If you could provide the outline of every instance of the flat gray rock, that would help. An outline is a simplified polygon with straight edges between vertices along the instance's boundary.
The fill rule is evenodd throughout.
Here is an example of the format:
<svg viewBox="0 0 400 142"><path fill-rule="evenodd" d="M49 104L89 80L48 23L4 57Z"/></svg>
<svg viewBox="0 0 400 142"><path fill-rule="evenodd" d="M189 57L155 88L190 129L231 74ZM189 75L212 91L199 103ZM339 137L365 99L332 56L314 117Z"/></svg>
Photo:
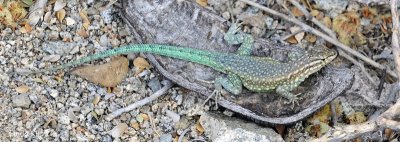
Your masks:
<svg viewBox="0 0 400 142"><path fill-rule="evenodd" d="M225 116L214 113L207 112L201 115L199 120L201 124L205 130L205 134L211 141L226 142L233 142L231 141L240 142L250 141L255 142L271 142L269 141L277 142L284 141L280 135L270 128L266 127L262 127L256 124L248 122L243 121L243 120Z"/></svg>

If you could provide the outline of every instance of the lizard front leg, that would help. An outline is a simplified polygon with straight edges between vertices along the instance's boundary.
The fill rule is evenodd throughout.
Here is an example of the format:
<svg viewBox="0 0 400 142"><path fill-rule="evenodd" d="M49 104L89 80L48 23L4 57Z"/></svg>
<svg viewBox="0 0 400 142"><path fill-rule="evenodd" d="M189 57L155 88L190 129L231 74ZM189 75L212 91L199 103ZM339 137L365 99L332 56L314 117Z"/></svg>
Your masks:
<svg viewBox="0 0 400 142"><path fill-rule="evenodd" d="M289 103L293 103L293 108L295 103L298 104L298 97L297 97L290 92L294 87L292 86L294 85L281 85L276 88L276 92L281 95L283 95L281 96L289 100Z"/></svg>
<svg viewBox="0 0 400 142"><path fill-rule="evenodd" d="M229 44L235 45L236 44L241 44L241 45L237 51L239 55L250 55L252 50L254 41L253 37L249 34L243 33L236 33L238 32L241 25L242 24L234 23L230 26L230 27L228 31L224 34L224 40Z"/></svg>

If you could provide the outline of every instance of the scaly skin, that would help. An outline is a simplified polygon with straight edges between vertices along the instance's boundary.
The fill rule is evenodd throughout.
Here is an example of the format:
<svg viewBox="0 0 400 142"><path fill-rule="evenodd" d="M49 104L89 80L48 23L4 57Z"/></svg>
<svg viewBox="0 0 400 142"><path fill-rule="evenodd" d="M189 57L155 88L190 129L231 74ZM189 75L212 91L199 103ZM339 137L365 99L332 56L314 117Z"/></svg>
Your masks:
<svg viewBox="0 0 400 142"><path fill-rule="evenodd" d="M134 53L150 53L180 59L205 65L228 75L225 77L218 77L215 82L217 91L221 86L233 94L240 94L243 86L252 91L257 92L264 92L272 90L276 90L276 92L286 98L291 102L296 102L298 98L289 92L297 87L301 82L311 74L316 72L330 62L336 57L337 53L333 51L327 50L316 49L308 51L286 63L279 62L267 57L262 57L250 56L251 48L252 50L253 39L250 35L244 34L236 34L237 30L237 26L233 25L225 35L225 39L228 43L235 44L241 44L241 46L238 50L238 54L228 53L211 52L207 51L190 48L152 44L138 44L125 46L109 50L86 57L80 59L69 63L52 68L38 71L30 73L39 73L49 71L53 71L73 66L80 65L86 62L107 57L123 54Z"/></svg>

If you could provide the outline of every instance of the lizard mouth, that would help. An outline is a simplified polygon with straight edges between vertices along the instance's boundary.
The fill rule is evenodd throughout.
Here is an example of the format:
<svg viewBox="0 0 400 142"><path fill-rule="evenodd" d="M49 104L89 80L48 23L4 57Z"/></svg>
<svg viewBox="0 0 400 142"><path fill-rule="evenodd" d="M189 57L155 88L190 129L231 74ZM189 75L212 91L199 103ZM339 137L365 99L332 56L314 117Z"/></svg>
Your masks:
<svg viewBox="0 0 400 142"><path fill-rule="evenodd" d="M324 60L324 61L326 64L330 62L334 59L335 59L337 55L333 55L329 57Z"/></svg>

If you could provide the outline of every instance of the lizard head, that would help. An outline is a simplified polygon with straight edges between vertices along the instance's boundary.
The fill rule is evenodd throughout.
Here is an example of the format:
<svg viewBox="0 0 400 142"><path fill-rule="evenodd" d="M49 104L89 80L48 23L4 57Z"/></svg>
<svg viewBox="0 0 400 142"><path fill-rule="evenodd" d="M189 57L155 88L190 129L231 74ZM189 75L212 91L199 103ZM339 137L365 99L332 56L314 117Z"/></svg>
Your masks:
<svg viewBox="0 0 400 142"><path fill-rule="evenodd" d="M331 62L337 55L337 52L335 50L324 48L319 47L317 48L313 48L307 51L308 55L309 61L313 62L317 61L318 62L322 61L324 63L322 64L327 64Z"/></svg>

